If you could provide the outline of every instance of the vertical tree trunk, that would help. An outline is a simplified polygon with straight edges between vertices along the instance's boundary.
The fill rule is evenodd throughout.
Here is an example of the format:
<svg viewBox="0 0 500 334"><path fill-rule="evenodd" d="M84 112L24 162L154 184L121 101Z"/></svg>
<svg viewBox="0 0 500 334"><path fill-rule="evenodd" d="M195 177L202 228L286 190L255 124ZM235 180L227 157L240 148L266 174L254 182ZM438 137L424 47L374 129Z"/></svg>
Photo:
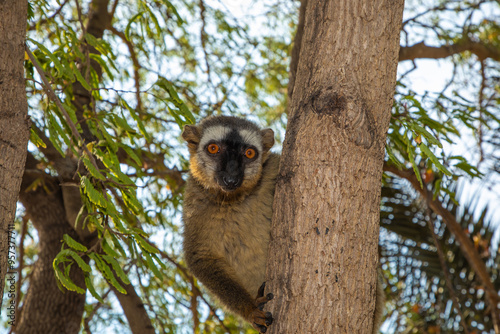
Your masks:
<svg viewBox="0 0 500 334"><path fill-rule="evenodd" d="M276 321L270 328L271 333L372 333L375 301L381 179L384 149L396 79L399 44L399 33L402 20L403 0L309 0L303 2L303 31L298 30L297 47L296 70L290 103L288 127L284 144L274 204L273 226L269 253L267 290L275 293L275 300L269 303Z"/></svg>
<svg viewBox="0 0 500 334"><path fill-rule="evenodd" d="M2 45L0 49L0 305L3 297L4 282L7 266L9 243L8 238L10 234L6 231L13 230L14 216L26 158L30 124L27 114L27 103L24 79L24 70L23 66L27 16L27 1L0 1L0 41Z"/></svg>

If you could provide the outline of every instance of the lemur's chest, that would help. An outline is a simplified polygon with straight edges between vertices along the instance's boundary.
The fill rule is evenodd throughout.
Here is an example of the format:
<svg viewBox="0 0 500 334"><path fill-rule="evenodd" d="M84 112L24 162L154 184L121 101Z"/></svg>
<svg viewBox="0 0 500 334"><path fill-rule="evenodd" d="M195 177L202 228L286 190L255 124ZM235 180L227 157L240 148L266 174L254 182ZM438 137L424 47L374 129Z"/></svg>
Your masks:
<svg viewBox="0 0 500 334"><path fill-rule="evenodd" d="M256 295L259 287L264 281L271 222L271 210L264 209L259 212L251 211L252 203L244 203L248 205L242 205L234 207L221 207L213 211L214 218L217 222L214 226L215 232L212 236L218 236L218 240L214 240L218 245L218 252L225 257L229 264L234 270L239 280L251 294L252 296Z"/></svg>

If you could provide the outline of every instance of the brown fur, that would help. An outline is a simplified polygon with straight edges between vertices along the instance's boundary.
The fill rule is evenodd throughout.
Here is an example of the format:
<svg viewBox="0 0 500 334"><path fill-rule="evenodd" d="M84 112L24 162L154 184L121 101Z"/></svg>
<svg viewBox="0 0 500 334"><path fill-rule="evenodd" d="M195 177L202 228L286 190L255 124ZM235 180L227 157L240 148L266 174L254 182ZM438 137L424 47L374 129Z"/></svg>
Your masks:
<svg viewBox="0 0 500 334"><path fill-rule="evenodd" d="M260 330L272 320L271 315L259 310L259 304L267 300L262 294L258 295L259 288L265 280L265 273L272 215L272 205L279 164L279 155L268 152L274 141L272 130L260 130L255 126L236 118L223 118L218 117L207 119L197 126L186 126L183 135L186 140L191 154L190 163L190 175L186 184L183 215L184 221L184 249L186 262L194 275L231 311L240 315ZM262 137L262 151L258 157L259 161L245 169L245 178L241 186L236 191L226 192L219 187L211 175L210 161L206 159L198 146L205 130L217 119L227 125L234 127L244 126Z"/></svg>

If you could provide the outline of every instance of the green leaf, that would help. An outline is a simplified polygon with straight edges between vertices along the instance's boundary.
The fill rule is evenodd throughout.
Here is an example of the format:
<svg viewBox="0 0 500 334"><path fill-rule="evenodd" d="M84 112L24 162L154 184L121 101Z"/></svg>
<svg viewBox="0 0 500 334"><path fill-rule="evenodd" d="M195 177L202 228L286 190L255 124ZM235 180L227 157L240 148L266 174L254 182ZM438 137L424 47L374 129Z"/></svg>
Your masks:
<svg viewBox="0 0 500 334"><path fill-rule="evenodd" d="M130 282L126 274L121 267L117 260L111 256L107 255L102 255L102 258L107 262L112 265L113 268L115 272L122 281L126 284L130 284Z"/></svg>
<svg viewBox="0 0 500 334"><path fill-rule="evenodd" d="M104 181L106 179L101 173L91 162L87 157L86 155L82 156L82 160L88 171L89 171L90 175L97 179Z"/></svg>
<svg viewBox="0 0 500 334"><path fill-rule="evenodd" d="M122 256L126 257L127 255L116 236L113 234L110 235L110 236L114 246L115 246L115 250L116 248L122 255Z"/></svg>
<svg viewBox="0 0 500 334"><path fill-rule="evenodd" d="M78 251L85 252L88 250L87 247L81 244L68 235L69 234L64 234L63 239L68 246Z"/></svg>
<svg viewBox="0 0 500 334"><path fill-rule="evenodd" d="M441 164L436 156L429 149L425 144L421 143L419 146L423 153L427 155L429 158L440 171L449 176L452 176L452 174L446 167Z"/></svg>
<svg viewBox="0 0 500 334"><path fill-rule="evenodd" d="M128 124L126 120L118 115L114 114L113 117L114 121L117 126L125 131L135 133L137 132Z"/></svg>
<svg viewBox="0 0 500 334"><path fill-rule="evenodd" d="M126 28L125 29L125 35L126 39L130 41L130 30L132 23L133 23L138 19L143 16L144 12L145 11L142 11L132 17L127 24Z"/></svg>
<svg viewBox="0 0 500 334"><path fill-rule="evenodd" d="M178 95L173 85L166 79L160 76L155 85L167 91L170 96L171 101L179 110L179 114L181 115L186 119L178 126L182 126L186 124L191 124L195 123L195 119L193 115L182 100Z"/></svg>
<svg viewBox="0 0 500 334"><path fill-rule="evenodd" d="M106 55L108 52L108 48L102 45L105 44L102 40L96 38L96 37L89 33L85 33L85 39L87 42L89 44L95 48L100 54ZM95 53L89 55L96 55Z"/></svg>
<svg viewBox="0 0 500 334"><path fill-rule="evenodd" d="M99 301L99 302L104 303L104 301L101 296L97 293L94 287L91 279L89 276L85 276L85 283L89 291L93 297Z"/></svg>
<svg viewBox="0 0 500 334"><path fill-rule="evenodd" d="M403 166L401 162L399 160L394 154L390 145L386 145L386 151L389 157L389 160L393 162L396 166L396 167L400 168Z"/></svg>
<svg viewBox="0 0 500 334"><path fill-rule="evenodd" d="M50 112L47 112L48 127L49 133L49 139L53 145L56 149L61 155L64 158L66 155L64 151L61 146L60 139L62 137L61 134L63 132L58 123L55 119ZM65 136L65 134L62 135Z"/></svg>
<svg viewBox="0 0 500 334"><path fill-rule="evenodd" d="M70 250L65 250L68 251L68 255L70 255L76 262L81 269L86 272L91 272L91 267L76 253Z"/></svg>
<svg viewBox="0 0 500 334"><path fill-rule="evenodd" d="M121 144L120 146L127 154L130 158L132 158L137 165L138 166L142 166L142 162L138 155L135 153L133 149L128 146L124 144Z"/></svg>
<svg viewBox="0 0 500 334"><path fill-rule="evenodd" d="M88 254L95 262L98 268L103 275L110 284L117 289L120 293L125 294L127 294L125 289L120 285L109 266L107 265L99 255L95 253Z"/></svg>
<svg viewBox="0 0 500 334"><path fill-rule="evenodd" d="M102 247L105 253L116 258L119 258L120 256L120 254L113 249L109 244L109 243L106 238L103 238L102 241Z"/></svg>
<svg viewBox="0 0 500 334"><path fill-rule="evenodd" d="M135 233L134 237L137 242L141 248L147 252L152 253L154 254L159 252L157 248L151 245L143 239L140 235L136 234Z"/></svg>
<svg viewBox="0 0 500 334"><path fill-rule="evenodd" d="M179 26L184 23L184 21L181 17L177 11L175 7L171 2L167 0L163 0L163 1L167 6L174 14L177 18L177 22Z"/></svg>
<svg viewBox="0 0 500 334"><path fill-rule="evenodd" d="M81 184L84 190L91 202L101 207L106 208L107 206L107 202L103 195L103 194L96 190L89 179L85 176L84 175L81 179Z"/></svg>
<svg viewBox="0 0 500 334"><path fill-rule="evenodd" d="M107 74L111 80L114 80L114 77L107 64L105 60L103 59L102 59L101 55L92 53L90 54L90 58L94 60L99 63L99 64L104 70Z"/></svg>
<svg viewBox="0 0 500 334"><path fill-rule="evenodd" d="M45 143L44 143L33 129L32 127L30 130L30 141L35 145L38 147L46 148L47 147Z"/></svg>
<svg viewBox="0 0 500 334"><path fill-rule="evenodd" d="M70 77L72 72L64 68L56 56L51 52L42 44L30 38L26 39L31 42L37 46L44 54L48 56L61 76L67 75L66 76Z"/></svg>
<svg viewBox="0 0 500 334"><path fill-rule="evenodd" d="M153 261L149 253L145 251L141 253L144 254L142 255L146 258L147 266L148 268L152 270L156 277L161 281L163 280L163 276L161 272L159 271L157 266Z"/></svg>
<svg viewBox="0 0 500 334"><path fill-rule="evenodd" d="M84 290L73 283L69 277L66 277L60 269L54 266L54 268L56 276L60 282L64 287L70 291L74 291L81 294L85 294L85 290Z"/></svg>
<svg viewBox="0 0 500 334"><path fill-rule="evenodd" d="M409 160L412 165L413 170L420 184L421 188L423 188L423 184L419 169L415 162L413 150L413 146L409 145L408 144L407 151L409 159Z"/></svg>
<svg viewBox="0 0 500 334"><path fill-rule="evenodd" d="M120 102L129 112L131 116L136 122L142 135L145 137L148 142L151 140L150 134L146 131L145 127L142 121L138 115L135 109L131 108L128 104L124 99L121 99Z"/></svg>
<svg viewBox="0 0 500 334"><path fill-rule="evenodd" d="M149 14L149 17L153 22L155 26L156 31L156 35L157 37L161 36L162 29L161 28L157 18L154 13L150 10L149 6L146 4L145 8L146 8Z"/></svg>
<svg viewBox="0 0 500 334"><path fill-rule="evenodd" d="M86 90L91 91L92 89L92 88L82 75L78 68L77 69L76 65L70 65L70 68L78 81Z"/></svg>
<svg viewBox="0 0 500 334"><path fill-rule="evenodd" d="M420 134L426 138L429 142L431 144L437 145L438 147L442 148L442 145L437 138L436 138L429 132L424 128L414 123L410 123L410 128L414 130L416 133Z"/></svg>

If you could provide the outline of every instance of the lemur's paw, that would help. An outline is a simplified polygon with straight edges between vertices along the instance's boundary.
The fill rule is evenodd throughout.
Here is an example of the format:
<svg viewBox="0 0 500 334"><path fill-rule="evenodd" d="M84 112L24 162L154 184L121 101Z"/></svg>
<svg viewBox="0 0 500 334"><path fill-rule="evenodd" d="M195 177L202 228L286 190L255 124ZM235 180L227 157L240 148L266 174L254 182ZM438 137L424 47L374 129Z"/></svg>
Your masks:
<svg viewBox="0 0 500 334"><path fill-rule="evenodd" d="M261 333L266 333L267 327L271 325L273 321L272 313L268 312L264 312L263 309L266 303L274 298L273 294L269 293L264 296L265 286L265 281L259 289L255 302L256 309L252 313L251 318L252 316L252 323L253 327L257 329Z"/></svg>
<svg viewBox="0 0 500 334"><path fill-rule="evenodd" d="M259 333L266 333L268 326L272 325L273 319L272 314L269 312L265 312L258 309L255 309L252 313L251 318L252 316L252 323L253 327L259 331Z"/></svg>

